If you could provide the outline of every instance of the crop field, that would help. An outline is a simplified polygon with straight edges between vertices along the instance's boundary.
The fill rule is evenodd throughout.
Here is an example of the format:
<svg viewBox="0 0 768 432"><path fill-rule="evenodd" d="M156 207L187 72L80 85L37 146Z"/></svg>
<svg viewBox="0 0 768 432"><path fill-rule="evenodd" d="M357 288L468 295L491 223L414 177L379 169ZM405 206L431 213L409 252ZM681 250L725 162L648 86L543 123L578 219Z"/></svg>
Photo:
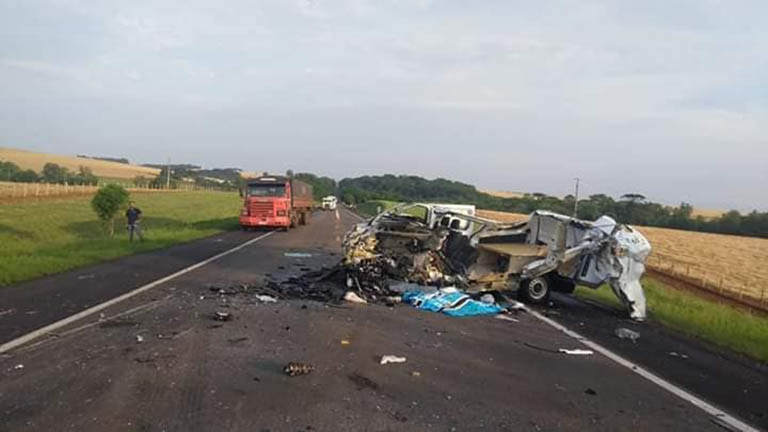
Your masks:
<svg viewBox="0 0 768 432"><path fill-rule="evenodd" d="M9 161L14 163L24 170L31 169L39 174L46 163L54 163L66 168L73 172L77 172L81 166L90 168L97 177L113 179L132 179L139 175L147 177L154 177L161 173L159 169L99 160L41 153L32 152L18 149L0 148L0 161Z"/></svg>
<svg viewBox="0 0 768 432"><path fill-rule="evenodd" d="M745 237L677 230L662 228L638 226L637 228L651 243L653 249L647 264L650 269L696 285L700 287L729 297L747 300L754 304L768 304L768 239ZM478 216L509 222L525 219L527 215L482 210L478 210Z"/></svg>
<svg viewBox="0 0 768 432"><path fill-rule="evenodd" d="M130 243L125 232L123 218L117 220L115 237L109 237L90 206L90 197L75 197L25 202L0 206L0 286L144 251L152 250L238 228L238 214L242 202L236 193L214 192L178 192L165 194L131 194L145 216L141 224L147 241Z"/></svg>

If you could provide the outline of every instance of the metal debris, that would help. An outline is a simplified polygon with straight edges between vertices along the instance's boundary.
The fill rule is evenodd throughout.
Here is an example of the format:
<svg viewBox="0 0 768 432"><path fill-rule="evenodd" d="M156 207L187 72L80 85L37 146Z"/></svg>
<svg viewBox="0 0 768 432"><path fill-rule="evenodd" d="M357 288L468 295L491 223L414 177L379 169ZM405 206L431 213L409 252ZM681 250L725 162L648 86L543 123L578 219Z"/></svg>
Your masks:
<svg viewBox="0 0 768 432"><path fill-rule="evenodd" d="M295 362L290 362L283 368L283 372L287 375L292 377L309 374L315 369L313 365L305 363Z"/></svg>
<svg viewBox="0 0 768 432"><path fill-rule="evenodd" d="M626 328L616 328L614 332L615 336L621 339L626 339L630 340L635 344L640 337L640 333Z"/></svg>
<svg viewBox="0 0 768 432"><path fill-rule="evenodd" d="M367 303L367 301L359 296L359 295L352 291L348 291L344 296L344 300L348 302L354 303L363 304Z"/></svg>
<svg viewBox="0 0 768 432"><path fill-rule="evenodd" d="M214 313L213 318L216 321L230 321L232 318L232 314L228 312L222 312L218 311Z"/></svg>
<svg viewBox="0 0 768 432"><path fill-rule="evenodd" d="M590 350L580 349L566 349L561 348L558 352L569 355L592 355L595 353L594 352Z"/></svg>
<svg viewBox="0 0 768 432"><path fill-rule="evenodd" d="M515 318L503 314L500 314L495 316L496 319L498 319L513 322L517 323L519 320Z"/></svg>
<svg viewBox="0 0 768 432"><path fill-rule="evenodd" d="M385 365L391 363L404 363L407 361L406 357L402 357L393 355L385 355L381 357L380 363L381 365Z"/></svg>

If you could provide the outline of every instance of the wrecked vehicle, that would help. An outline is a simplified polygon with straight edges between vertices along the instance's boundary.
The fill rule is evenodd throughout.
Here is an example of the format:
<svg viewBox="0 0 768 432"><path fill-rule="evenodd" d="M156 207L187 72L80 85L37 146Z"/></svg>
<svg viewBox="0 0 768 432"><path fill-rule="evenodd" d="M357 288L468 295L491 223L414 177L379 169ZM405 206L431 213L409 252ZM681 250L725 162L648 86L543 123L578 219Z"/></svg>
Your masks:
<svg viewBox="0 0 768 432"><path fill-rule="evenodd" d="M552 290L572 293L576 285L596 288L606 282L627 308L632 319L643 320L646 315L646 302L640 279L645 270L645 262L652 247L644 236L629 226L620 224L604 215L593 223L546 211L534 211L527 220L513 223L503 223L474 216L474 207L456 208L451 205L412 203L400 205L356 226L346 234L343 243L348 288L388 296L390 283L394 280L439 287L456 286L472 291L499 290L516 290L519 298L530 303L541 303L547 301Z"/></svg>

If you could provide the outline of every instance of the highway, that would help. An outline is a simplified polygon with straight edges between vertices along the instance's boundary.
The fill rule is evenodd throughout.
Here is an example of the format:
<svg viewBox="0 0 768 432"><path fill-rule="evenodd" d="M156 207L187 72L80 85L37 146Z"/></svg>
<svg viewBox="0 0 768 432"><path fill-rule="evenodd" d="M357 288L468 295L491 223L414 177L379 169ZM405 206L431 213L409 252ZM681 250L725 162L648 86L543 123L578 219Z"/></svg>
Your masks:
<svg viewBox="0 0 768 432"><path fill-rule="evenodd" d="M723 421L605 355L570 356L555 352L559 349L588 348L530 313L518 313L516 323L490 317L456 318L420 311L405 305L351 304L334 305L294 299L265 304L247 295L215 295L209 286L264 285L268 279L280 280L339 262L341 236L358 218L347 209L316 213L311 224L286 232L232 232L158 252L126 258L0 290L0 320L0 343L7 347L0 358L0 431L367 431L670 430L723 431ZM732 372L736 385L755 387L749 397L738 396L726 410L764 428L760 399L766 387L764 369L719 356L709 368ZM601 343L618 344L599 325L612 326L621 320L600 310L564 300L560 311L541 312ZM315 370L305 376L288 377L282 367L292 361L311 363ZM695 390L697 394L722 406L715 381ZM53 329L15 346L12 342L57 322ZM406 356L406 363L380 365L382 355ZM215 312L230 312L231 321L213 321ZM661 330L646 327L640 343ZM664 366L673 374L690 366ZM623 349L622 355L633 356L634 347ZM122 295L127 297L113 304L103 303ZM679 350L689 343L675 339ZM61 322L79 312L83 317Z"/></svg>

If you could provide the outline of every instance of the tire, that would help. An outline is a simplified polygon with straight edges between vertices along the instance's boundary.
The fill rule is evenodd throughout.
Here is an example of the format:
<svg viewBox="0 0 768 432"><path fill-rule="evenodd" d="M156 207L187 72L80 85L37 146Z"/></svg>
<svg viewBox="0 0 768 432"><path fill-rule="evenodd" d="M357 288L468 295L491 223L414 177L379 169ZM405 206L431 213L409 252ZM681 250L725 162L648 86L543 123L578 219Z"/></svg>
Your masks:
<svg viewBox="0 0 768 432"><path fill-rule="evenodd" d="M299 216L299 225L307 225L307 216L306 212L302 212Z"/></svg>
<svg viewBox="0 0 768 432"><path fill-rule="evenodd" d="M532 304L538 304L545 303L549 299L551 291L551 284L549 279L544 275L529 280L523 281L518 291L518 297L521 301Z"/></svg>

